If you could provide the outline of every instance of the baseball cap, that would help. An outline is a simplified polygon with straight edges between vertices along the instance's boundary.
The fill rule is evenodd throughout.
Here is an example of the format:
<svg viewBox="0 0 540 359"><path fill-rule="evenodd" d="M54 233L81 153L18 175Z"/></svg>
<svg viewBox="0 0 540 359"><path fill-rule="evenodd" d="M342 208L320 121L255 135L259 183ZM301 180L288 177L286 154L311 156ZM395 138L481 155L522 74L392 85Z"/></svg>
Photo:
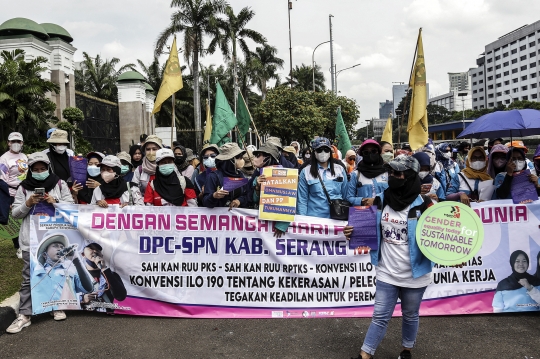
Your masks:
<svg viewBox="0 0 540 359"><path fill-rule="evenodd" d="M8 141L14 141L16 140L23 141L23 137L21 133L17 132L11 132L8 137Z"/></svg>
<svg viewBox="0 0 540 359"><path fill-rule="evenodd" d="M164 148L166 149L161 149L156 152L156 163L157 163L166 158L172 158L173 160L175 159L174 152L170 149Z"/></svg>
<svg viewBox="0 0 540 359"><path fill-rule="evenodd" d="M389 167L394 170L402 172L410 169L418 173L420 168L420 165L417 159L411 156L399 155L391 161L385 164L386 169Z"/></svg>
<svg viewBox="0 0 540 359"><path fill-rule="evenodd" d="M326 138L324 137L317 137L312 143L312 149L315 150L321 147L327 147L331 149L332 148L331 145L330 141Z"/></svg>
<svg viewBox="0 0 540 359"><path fill-rule="evenodd" d="M98 166L107 166L112 168L117 167L120 169L122 165L120 159L117 157L112 155L108 155L104 157L102 161Z"/></svg>
<svg viewBox="0 0 540 359"><path fill-rule="evenodd" d="M50 163L50 161L47 155L48 154L46 154L42 152L35 152L37 153L33 153L28 156L28 167L30 167L34 164L38 162L43 162L47 164L48 166Z"/></svg>

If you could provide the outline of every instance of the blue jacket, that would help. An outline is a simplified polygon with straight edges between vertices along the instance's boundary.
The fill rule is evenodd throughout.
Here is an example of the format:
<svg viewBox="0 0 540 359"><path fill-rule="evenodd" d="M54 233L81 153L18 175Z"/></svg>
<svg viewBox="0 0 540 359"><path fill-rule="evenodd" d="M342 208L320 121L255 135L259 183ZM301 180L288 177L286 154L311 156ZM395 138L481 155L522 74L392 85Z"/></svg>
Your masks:
<svg viewBox="0 0 540 359"><path fill-rule="evenodd" d="M450 168L448 171L444 169L441 163L439 163L434 170L434 174L435 178L439 181L447 195L449 194L448 190L451 185L453 179L457 177L457 176L460 171L458 163L454 163L454 167Z"/></svg>
<svg viewBox="0 0 540 359"><path fill-rule="evenodd" d="M411 218L409 215L407 227L408 231L408 236L409 248L413 278L418 278L426 274L431 272L434 265L420 250L417 244L415 234L416 236L416 227L418 219L417 217ZM370 252L371 258L371 263L376 266L381 258L381 221L384 199L384 193L382 193L376 196L380 198L380 205L377 211L377 237L379 250L373 251ZM419 195L411 205L409 214L416 212L413 208L423 205L423 198Z"/></svg>
<svg viewBox="0 0 540 359"><path fill-rule="evenodd" d="M360 206L363 198L374 198L373 192L376 195L383 192L388 188L388 174L386 173L380 175L372 179L368 179L370 183L364 183L368 181L358 181L359 172L356 170L351 173L350 180L348 184L347 193L347 200L354 206ZM373 190L375 187L375 193Z"/></svg>
<svg viewBox="0 0 540 359"><path fill-rule="evenodd" d="M462 192L469 196L471 192L465 183L465 188L460 189L461 185L461 180L462 180L461 176L457 175L453 177L449 188L447 192L447 194L452 194L460 192ZM474 182L474 186L471 186L472 189L478 191L480 181L481 180L477 179Z"/></svg>
<svg viewBox="0 0 540 359"><path fill-rule="evenodd" d="M329 204L318 177L312 178L310 171L311 165L307 165L302 171L299 178L297 202L297 214L323 218L330 218L330 208ZM323 179L325 186L331 200L338 199L346 199L347 191L347 174L343 167L334 164L334 170L335 174L333 177L329 167L325 170L318 163L318 170L320 175Z"/></svg>

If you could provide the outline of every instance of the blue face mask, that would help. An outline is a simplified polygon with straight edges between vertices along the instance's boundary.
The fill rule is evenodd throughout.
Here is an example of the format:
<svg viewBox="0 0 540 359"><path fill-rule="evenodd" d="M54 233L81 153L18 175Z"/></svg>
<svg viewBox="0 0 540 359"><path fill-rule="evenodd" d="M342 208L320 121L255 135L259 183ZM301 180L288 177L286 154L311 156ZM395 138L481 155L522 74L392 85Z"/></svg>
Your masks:
<svg viewBox="0 0 540 359"><path fill-rule="evenodd" d="M94 177L100 175L100 168L96 166L91 165L87 167L87 173L90 175L88 176Z"/></svg>
<svg viewBox="0 0 540 359"><path fill-rule="evenodd" d="M39 181L42 181L48 178L49 174L49 171L45 171L45 172L38 173L32 172L32 177L35 179Z"/></svg>
<svg viewBox="0 0 540 359"><path fill-rule="evenodd" d="M159 171L162 175L167 176L171 174L174 170L177 167L173 164L165 164L167 165L162 165L158 166L159 170Z"/></svg>
<svg viewBox="0 0 540 359"><path fill-rule="evenodd" d="M123 175L127 174L129 170L129 166L127 165L122 165L121 168L121 174Z"/></svg>

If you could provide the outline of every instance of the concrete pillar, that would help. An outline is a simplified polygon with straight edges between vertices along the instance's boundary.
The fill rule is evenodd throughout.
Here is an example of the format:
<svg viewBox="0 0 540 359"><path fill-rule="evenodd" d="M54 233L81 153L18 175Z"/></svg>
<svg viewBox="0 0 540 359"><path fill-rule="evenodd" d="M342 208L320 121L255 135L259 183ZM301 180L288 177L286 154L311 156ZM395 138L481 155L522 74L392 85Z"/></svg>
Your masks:
<svg viewBox="0 0 540 359"><path fill-rule="evenodd" d="M122 151L128 151L132 143L138 144L141 133L146 133L144 113L143 109L146 104L145 86L142 82L138 81L132 82L117 82L118 92L119 118L120 138L120 146Z"/></svg>
<svg viewBox="0 0 540 359"><path fill-rule="evenodd" d="M156 96L151 93L152 92L146 91L146 117L148 129L148 134L155 134L155 119L153 114L152 116L152 112L154 107L154 103Z"/></svg>
<svg viewBox="0 0 540 359"><path fill-rule="evenodd" d="M59 85L60 89L58 94L52 94L52 100L57 104L56 115L59 119L62 119L62 111L67 107L75 107L75 87L74 68L73 55L77 49L70 44L58 38L53 38L47 42L52 50L50 55L51 77L51 81Z"/></svg>

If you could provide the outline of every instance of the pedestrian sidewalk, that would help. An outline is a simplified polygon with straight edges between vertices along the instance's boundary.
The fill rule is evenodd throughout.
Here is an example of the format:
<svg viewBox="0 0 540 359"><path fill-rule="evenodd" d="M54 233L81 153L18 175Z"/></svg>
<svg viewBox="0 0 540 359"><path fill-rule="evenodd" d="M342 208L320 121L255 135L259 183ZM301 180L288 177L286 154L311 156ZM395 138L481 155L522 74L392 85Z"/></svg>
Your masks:
<svg viewBox="0 0 540 359"><path fill-rule="evenodd" d="M13 295L0 303L0 335L4 334L5 331L18 315L20 299L18 292Z"/></svg>

